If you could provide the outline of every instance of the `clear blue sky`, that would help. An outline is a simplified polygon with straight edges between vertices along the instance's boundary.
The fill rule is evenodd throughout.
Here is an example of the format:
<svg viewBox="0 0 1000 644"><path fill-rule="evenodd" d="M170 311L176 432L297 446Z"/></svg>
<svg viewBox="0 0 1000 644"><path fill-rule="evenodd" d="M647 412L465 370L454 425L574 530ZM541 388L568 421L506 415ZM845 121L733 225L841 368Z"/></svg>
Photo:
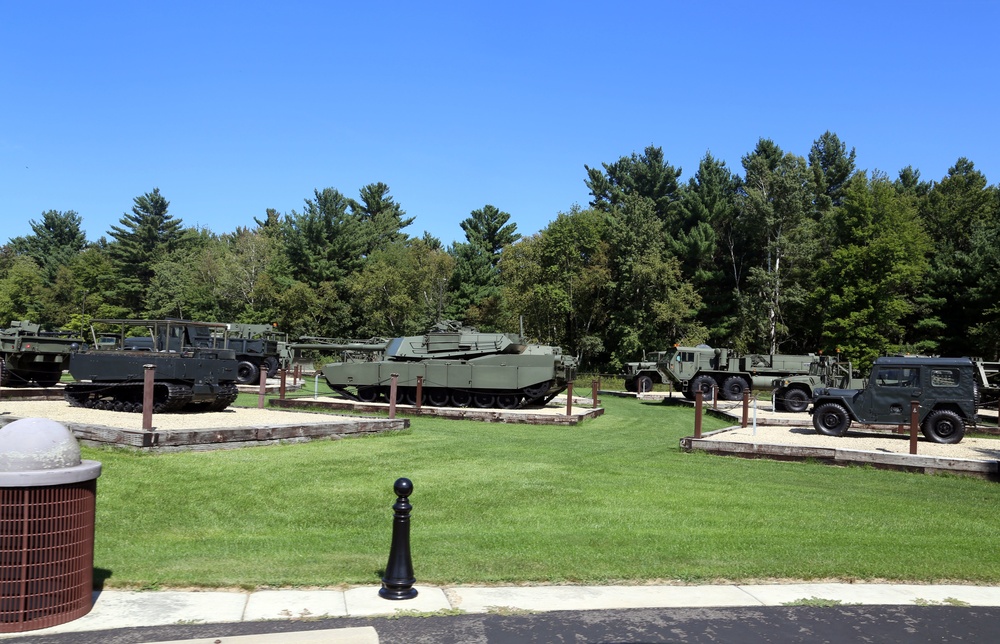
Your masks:
<svg viewBox="0 0 1000 644"><path fill-rule="evenodd" d="M77 211L89 239L96 240L132 208L133 198L159 187L177 219L221 233L252 225L269 208L300 211L315 189L333 187L353 198L364 184L382 181L415 223L406 231L418 237L426 230L446 243L465 239L458 223L487 203L510 213L521 234L534 234L575 203L588 204L584 170L655 145L689 178L707 151L742 175L741 159L764 137L801 156L828 129L857 151L857 167L895 175L912 164L925 180L940 180L960 156L969 157L992 185L1000 182L1000 48L997 44L1000 2L713 2L669 1L341 2L257 1L85 2L0 0L0 242L28 233L46 210Z"/></svg>

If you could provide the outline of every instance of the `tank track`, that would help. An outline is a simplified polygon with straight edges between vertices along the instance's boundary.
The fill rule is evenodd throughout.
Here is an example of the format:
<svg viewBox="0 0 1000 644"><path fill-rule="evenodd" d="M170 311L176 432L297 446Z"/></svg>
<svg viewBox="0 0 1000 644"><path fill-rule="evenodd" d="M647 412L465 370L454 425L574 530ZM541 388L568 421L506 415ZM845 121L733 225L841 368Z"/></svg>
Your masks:
<svg viewBox="0 0 1000 644"><path fill-rule="evenodd" d="M138 413L142 412L143 385L139 383L71 383L66 386L63 397L71 406L113 411ZM173 383L157 382L154 386L153 413L169 413L179 411L189 404L194 394L189 386Z"/></svg>
<svg viewBox="0 0 1000 644"><path fill-rule="evenodd" d="M423 405L434 407L465 407L519 409L528 406L546 404L566 387L551 391L551 381L547 381L515 391L465 390L427 387L423 389ZM344 387L331 387L346 398L359 402L383 402L388 400L390 388L384 385L358 386L358 392L354 393ZM416 392L414 387L404 387L397 392L397 402L408 404L415 404Z"/></svg>
<svg viewBox="0 0 1000 644"><path fill-rule="evenodd" d="M228 383L219 386L220 390L216 395L216 399L211 402L206 402L192 403L188 405L188 410L197 411L216 412L223 411L229 407L237 398L239 394L238 386L234 383Z"/></svg>

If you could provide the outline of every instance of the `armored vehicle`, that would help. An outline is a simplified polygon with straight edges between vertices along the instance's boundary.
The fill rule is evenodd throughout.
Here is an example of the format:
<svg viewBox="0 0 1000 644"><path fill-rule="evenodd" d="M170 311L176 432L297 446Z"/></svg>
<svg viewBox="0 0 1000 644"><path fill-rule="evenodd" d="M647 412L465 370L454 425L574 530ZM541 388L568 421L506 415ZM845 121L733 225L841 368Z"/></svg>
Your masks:
<svg viewBox="0 0 1000 644"><path fill-rule="evenodd" d="M276 377L280 368L289 364L286 335L278 332L270 325L262 324L211 324L171 318L171 322L177 325L187 325L187 336L192 346L203 347L215 347L220 345L225 348L233 349L238 363L237 380L238 384L258 384L261 371L265 372L267 377ZM126 348L152 350L154 341L150 336L126 337ZM173 338L171 342L177 343L177 338Z"/></svg>
<svg viewBox="0 0 1000 644"><path fill-rule="evenodd" d="M809 373L805 375L797 375L774 379L772 384L775 398L775 410L797 413L806 411L813 398L814 391L819 388L855 389L864 387L863 379L855 378L851 362L840 360L839 356L818 355L809 366Z"/></svg>
<svg viewBox="0 0 1000 644"><path fill-rule="evenodd" d="M964 436L966 425L976 425L978 398L976 366L969 358L887 357L876 359L865 388L859 389L820 388L815 391L812 410L814 427L820 433L831 436L843 436L853 422L871 425L905 425L910 422L911 402L919 403L918 420L923 434L933 442L950 444L960 442Z"/></svg>
<svg viewBox="0 0 1000 644"><path fill-rule="evenodd" d="M43 331L40 326L29 321L12 321L10 327L0 331L0 386L28 386L32 381L43 387L50 387L58 383L67 364L71 353L79 349L84 340L72 333Z"/></svg>
<svg viewBox="0 0 1000 644"><path fill-rule="evenodd" d="M547 402L563 390L575 376L576 362L572 356L564 355L559 347L526 343L520 334L486 333L451 322L441 322L425 335L394 338L381 344L357 343L327 346L347 353L346 360L326 365L321 372L332 389L352 399L369 402L388 399L392 375L397 373L397 402L416 403L417 376L422 377L422 402L431 406L465 406L510 408ZM358 360L358 354L367 356Z"/></svg>
<svg viewBox="0 0 1000 644"><path fill-rule="evenodd" d="M696 392L700 390L706 397L712 395L713 389L718 387L722 400L740 400L744 392L752 389L771 389L773 378L808 373L810 364L816 355L750 354L745 356L729 350L700 345L696 347L675 346L670 350L656 353L655 366L641 366L650 363L635 363L634 375L626 377L626 389L644 391L655 382L670 383L688 399L694 399Z"/></svg>
<svg viewBox="0 0 1000 644"><path fill-rule="evenodd" d="M92 327L93 349L83 349L71 355L68 369L76 382L67 384L63 397L73 406L119 411L142 412L144 378L147 364L154 366L153 411L157 413L184 411L221 411L230 405L238 395L236 380L237 363L234 350L225 348L225 325L171 320L140 320L96 319L91 324L119 327L117 332L98 335ZM137 337L127 335L138 330L145 331L149 344L137 343ZM209 331L199 339L191 333L193 328ZM205 337L212 337L217 330L220 334L207 347Z"/></svg>

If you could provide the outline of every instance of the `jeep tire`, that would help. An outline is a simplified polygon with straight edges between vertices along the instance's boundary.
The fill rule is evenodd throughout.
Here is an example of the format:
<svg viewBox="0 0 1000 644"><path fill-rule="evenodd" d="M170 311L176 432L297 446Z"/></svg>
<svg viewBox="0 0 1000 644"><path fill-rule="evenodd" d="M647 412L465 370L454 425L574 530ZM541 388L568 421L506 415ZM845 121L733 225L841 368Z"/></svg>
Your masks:
<svg viewBox="0 0 1000 644"><path fill-rule="evenodd" d="M809 397L803 389L794 388L796 389L785 390L783 398L783 406L788 412L799 413L806 411L810 401Z"/></svg>
<svg viewBox="0 0 1000 644"><path fill-rule="evenodd" d="M829 436L843 436L852 422L845 408L841 404L829 402L820 405L813 411L813 422L814 428L820 433Z"/></svg>
<svg viewBox="0 0 1000 644"><path fill-rule="evenodd" d="M965 429L963 421L958 414L950 410L937 410L928 415L922 426L922 432L926 438L934 442L944 444L954 444L960 442L964 436Z"/></svg>

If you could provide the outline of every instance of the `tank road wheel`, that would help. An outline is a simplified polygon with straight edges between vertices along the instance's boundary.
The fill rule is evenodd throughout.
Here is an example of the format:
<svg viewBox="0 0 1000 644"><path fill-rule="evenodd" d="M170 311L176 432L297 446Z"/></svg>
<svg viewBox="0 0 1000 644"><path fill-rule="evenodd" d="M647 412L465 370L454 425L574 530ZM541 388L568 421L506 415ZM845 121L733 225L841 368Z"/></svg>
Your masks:
<svg viewBox="0 0 1000 644"><path fill-rule="evenodd" d="M503 409L512 409L517 407L520 402L520 396L517 394L499 394L496 399L497 406Z"/></svg>
<svg viewBox="0 0 1000 644"><path fill-rule="evenodd" d="M468 407L472 400L472 396L468 391L460 390L453 390L451 393L451 401L453 406L458 407Z"/></svg>
<svg viewBox="0 0 1000 644"><path fill-rule="evenodd" d="M713 390L716 383L712 377L707 375L701 375L694 378L690 383L689 388L693 398L697 391L702 391L704 400L712 400Z"/></svg>
<svg viewBox="0 0 1000 644"><path fill-rule="evenodd" d="M373 403L378 399L379 393L378 388L373 386L359 386L357 389L357 396L359 401L369 403Z"/></svg>
<svg viewBox="0 0 1000 644"><path fill-rule="evenodd" d="M636 392L641 393L651 392L653 387L653 382L651 377L647 375L640 375L636 380Z"/></svg>
<svg viewBox="0 0 1000 644"><path fill-rule="evenodd" d="M450 399L450 396L448 390L441 388L432 388L425 391L425 398L430 406L439 407L447 406Z"/></svg>
<svg viewBox="0 0 1000 644"><path fill-rule="evenodd" d="M925 420L922 427L922 433L931 441L943 444L954 444L960 442L964 436L965 427L959 415L951 410L939 410L931 413Z"/></svg>
<svg viewBox="0 0 1000 644"><path fill-rule="evenodd" d="M526 402L530 403L536 400L543 398L548 392L551 386L551 381L545 381L525 388L523 391Z"/></svg>
<svg viewBox="0 0 1000 644"><path fill-rule="evenodd" d="M806 392L798 388L789 390L784 393L783 402L783 406L788 412L799 413L807 411L810 400Z"/></svg>
<svg viewBox="0 0 1000 644"><path fill-rule="evenodd" d="M720 397L724 400L733 401L742 400L744 392L748 389L746 381L741 376L730 376L724 380L720 393Z"/></svg>
<svg viewBox="0 0 1000 644"><path fill-rule="evenodd" d="M259 378L260 372L258 367L252 363L246 360L238 362L237 373L237 381L241 384L259 384Z"/></svg>
<svg viewBox="0 0 1000 644"><path fill-rule="evenodd" d="M479 408L490 408L496 406L496 396L490 393L475 393L473 396L474 405Z"/></svg>
<svg viewBox="0 0 1000 644"><path fill-rule="evenodd" d="M829 436L843 436L846 432L851 422L850 418L845 408L841 405L837 403L824 403L814 410L813 415L813 420L814 428L820 433Z"/></svg>

